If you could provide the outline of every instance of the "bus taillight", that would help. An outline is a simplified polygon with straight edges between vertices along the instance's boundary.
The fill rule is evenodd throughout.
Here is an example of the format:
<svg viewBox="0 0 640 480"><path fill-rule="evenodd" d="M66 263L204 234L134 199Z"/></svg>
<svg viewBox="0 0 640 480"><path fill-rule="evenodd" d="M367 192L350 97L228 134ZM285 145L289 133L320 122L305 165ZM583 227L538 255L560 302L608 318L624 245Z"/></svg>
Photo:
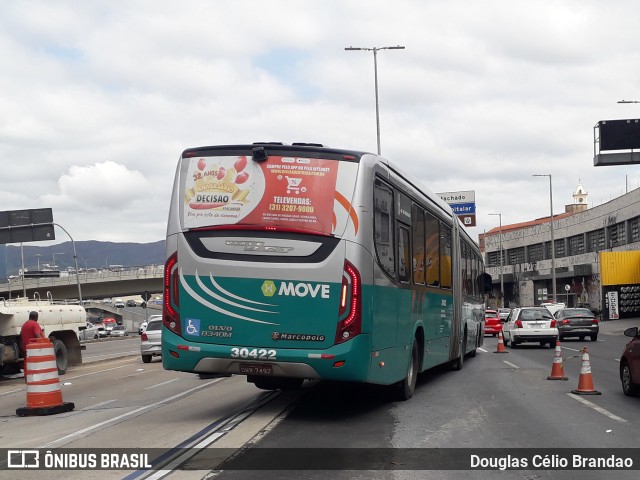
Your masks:
<svg viewBox="0 0 640 480"><path fill-rule="evenodd" d="M177 265L178 263L177 252L174 252L167 260L165 264L163 280L163 322L165 326L176 334L180 334L181 330L179 314L176 309L179 305L178 270Z"/></svg>
<svg viewBox="0 0 640 480"><path fill-rule="evenodd" d="M344 342L361 333L362 326L361 309L361 281L359 272L351 263L345 260L342 282L339 309L339 320L336 333L335 342L336 344Z"/></svg>

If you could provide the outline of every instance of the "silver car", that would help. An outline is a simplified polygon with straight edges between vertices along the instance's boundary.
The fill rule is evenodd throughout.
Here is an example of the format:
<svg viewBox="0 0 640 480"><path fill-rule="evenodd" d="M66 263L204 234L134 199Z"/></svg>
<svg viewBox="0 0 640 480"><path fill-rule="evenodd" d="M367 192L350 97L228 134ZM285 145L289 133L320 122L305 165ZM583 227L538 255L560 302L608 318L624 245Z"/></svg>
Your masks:
<svg viewBox="0 0 640 480"><path fill-rule="evenodd" d="M162 317L161 317L159 318L150 318L145 330L141 335L141 352L142 360L145 364L151 362L153 356L161 356Z"/></svg>
<svg viewBox="0 0 640 480"><path fill-rule="evenodd" d="M111 330L110 335L111 337L124 336L128 336L128 332L125 326L123 325L115 325Z"/></svg>

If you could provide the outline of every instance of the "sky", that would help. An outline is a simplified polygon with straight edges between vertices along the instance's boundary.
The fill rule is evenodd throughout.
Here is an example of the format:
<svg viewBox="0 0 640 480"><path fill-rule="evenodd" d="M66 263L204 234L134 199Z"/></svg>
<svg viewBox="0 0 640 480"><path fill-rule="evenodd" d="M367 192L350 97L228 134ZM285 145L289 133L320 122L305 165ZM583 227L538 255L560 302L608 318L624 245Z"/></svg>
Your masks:
<svg viewBox="0 0 640 480"><path fill-rule="evenodd" d="M54 219L77 241L152 242L164 239L174 173L180 153L187 147L268 141L321 143L331 147L377 152L373 52L344 50L348 46L372 48L401 45L405 50L379 50L377 59L381 152L435 192L475 191L477 226L468 230L473 237L498 226L500 212L503 226L550 215L549 180L532 174L552 174L554 213L563 213L580 181L589 194L589 207L597 206L640 186L638 166L593 167L594 127L600 120L640 118L640 103L619 104L619 100L640 100L640 2L588 0L545 1L495 0L232 0L112 0L0 1L0 211L52 207ZM56 228L56 243L68 241L67 234Z"/></svg>

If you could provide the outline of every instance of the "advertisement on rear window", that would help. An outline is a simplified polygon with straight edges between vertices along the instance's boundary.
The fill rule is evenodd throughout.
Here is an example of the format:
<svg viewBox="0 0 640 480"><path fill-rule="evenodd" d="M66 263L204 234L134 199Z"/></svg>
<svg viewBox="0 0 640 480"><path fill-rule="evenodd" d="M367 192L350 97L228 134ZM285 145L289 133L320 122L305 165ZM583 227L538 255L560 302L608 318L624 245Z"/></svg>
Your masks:
<svg viewBox="0 0 640 480"><path fill-rule="evenodd" d="M235 224L276 225L328 233L332 230L333 209L339 161L308 158L272 156L266 162L258 163L245 156L228 156L224 157L203 157L190 159L185 184L183 223L185 228Z"/></svg>

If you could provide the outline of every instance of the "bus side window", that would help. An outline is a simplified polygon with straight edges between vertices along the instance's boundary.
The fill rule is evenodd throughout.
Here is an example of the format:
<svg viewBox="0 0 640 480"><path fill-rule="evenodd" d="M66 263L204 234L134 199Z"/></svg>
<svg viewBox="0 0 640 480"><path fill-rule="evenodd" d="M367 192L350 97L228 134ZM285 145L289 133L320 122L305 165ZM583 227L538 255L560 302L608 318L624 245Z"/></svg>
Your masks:
<svg viewBox="0 0 640 480"><path fill-rule="evenodd" d="M392 216L393 200L393 193L391 189L385 185L377 182L374 188L374 241L379 263L389 274L395 277L395 262L393 244Z"/></svg>
<svg viewBox="0 0 640 480"><path fill-rule="evenodd" d="M398 227L398 250L399 280L404 283L408 283L411 276L410 247L409 232L405 227Z"/></svg>
<svg viewBox="0 0 640 480"><path fill-rule="evenodd" d="M468 247L465 241L460 242L461 251L460 258L461 280L462 294L468 294L468 268L466 260Z"/></svg>
<svg viewBox="0 0 640 480"><path fill-rule="evenodd" d="M413 246L413 280L414 284L421 285L425 285L425 236L424 229L425 225L424 220L424 211L417 205L413 203L412 210L412 224Z"/></svg>
<svg viewBox="0 0 640 480"><path fill-rule="evenodd" d="M479 270L479 259L477 255L474 254L472 255L473 261L472 275L470 279L472 289L473 287L473 292L474 296L479 296L480 294L478 287L477 282L474 282L473 279L477 278Z"/></svg>
<svg viewBox="0 0 640 480"><path fill-rule="evenodd" d="M467 290L469 295L474 295L474 284L473 280L474 276L474 257L472 248L467 244L467 266L469 274L468 277L468 285Z"/></svg>
<svg viewBox="0 0 640 480"><path fill-rule="evenodd" d="M440 235L439 222L434 216L427 212L425 215L426 239L425 249L426 269L426 283L430 286L440 286Z"/></svg>
<svg viewBox="0 0 640 480"><path fill-rule="evenodd" d="M444 288L451 288L452 282L452 253L451 249L452 241L452 234L451 227L441 222L440 221L441 237L441 286Z"/></svg>

